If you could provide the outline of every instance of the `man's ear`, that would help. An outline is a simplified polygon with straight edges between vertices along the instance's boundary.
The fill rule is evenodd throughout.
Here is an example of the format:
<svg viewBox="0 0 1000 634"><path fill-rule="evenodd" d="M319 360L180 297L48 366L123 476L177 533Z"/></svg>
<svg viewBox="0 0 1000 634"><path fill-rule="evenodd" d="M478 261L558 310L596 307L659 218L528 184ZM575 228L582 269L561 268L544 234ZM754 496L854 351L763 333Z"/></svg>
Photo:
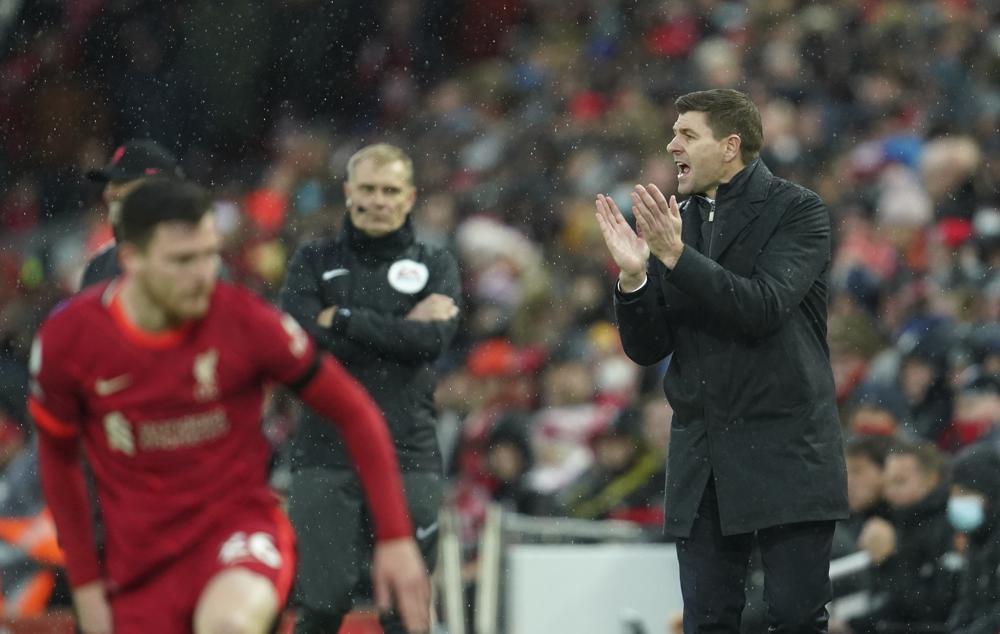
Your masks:
<svg viewBox="0 0 1000 634"><path fill-rule="evenodd" d="M131 242L120 242L118 246L118 261L123 271L127 274L134 273L142 268L142 263L144 256L144 252L135 244Z"/></svg>
<svg viewBox="0 0 1000 634"><path fill-rule="evenodd" d="M406 213L408 214L412 211L416 201L417 195L416 187L411 185L409 193L407 197L407 204L408 208Z"/></svg>
<svg viewBox="0 0 1000 634"><path fill-rule="evenodd" d="M726 162L729 162L737 159L741 157L741 148L742 140L737 134L730 134L726 140L726 146L724 152L724 158Z"/></svg>

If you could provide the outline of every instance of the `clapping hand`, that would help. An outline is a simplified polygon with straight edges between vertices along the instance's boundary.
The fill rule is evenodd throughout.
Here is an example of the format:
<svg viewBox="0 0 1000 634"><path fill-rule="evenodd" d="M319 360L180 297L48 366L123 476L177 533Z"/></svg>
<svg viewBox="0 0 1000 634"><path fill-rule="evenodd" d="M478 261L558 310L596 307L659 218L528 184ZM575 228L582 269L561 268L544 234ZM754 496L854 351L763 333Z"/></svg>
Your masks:
<svg viewBox="0 0 1000 634"><path fill-rule="evenodd" d="M621 271L619 281L622 291L627 292L633 291L640 287L645 279L647 262L650 255L650 248L644 239L634 231L624 218L614 201L608 196L599 193L596 200L596 217L604 240L610 254Z"/></svg>
<svg viewBox="0 0 1000 634"><path fill-rule="evenodd" d="M671 196L669 201L655 185L651 184L647 186L636 185L631 195L637 227L649 246L650 251L670 269L674 268L684 247L681 236L682 224L679 207L675 196Z"/></svg>

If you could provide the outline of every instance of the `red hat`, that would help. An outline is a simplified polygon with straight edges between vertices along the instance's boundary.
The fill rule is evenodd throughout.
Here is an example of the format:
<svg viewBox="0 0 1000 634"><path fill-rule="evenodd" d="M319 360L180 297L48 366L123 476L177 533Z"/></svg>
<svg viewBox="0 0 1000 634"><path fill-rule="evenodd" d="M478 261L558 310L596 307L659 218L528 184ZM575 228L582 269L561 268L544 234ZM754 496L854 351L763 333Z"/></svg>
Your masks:
<svg viewBox="0 0 1000 634"><path fill-rule="evenodd" d="M942 219L937 225L937 231L943 242L949 247L953 249L958 247L972 239L973 235L973 226L971 221L966 219L951 217Z"/></svg>

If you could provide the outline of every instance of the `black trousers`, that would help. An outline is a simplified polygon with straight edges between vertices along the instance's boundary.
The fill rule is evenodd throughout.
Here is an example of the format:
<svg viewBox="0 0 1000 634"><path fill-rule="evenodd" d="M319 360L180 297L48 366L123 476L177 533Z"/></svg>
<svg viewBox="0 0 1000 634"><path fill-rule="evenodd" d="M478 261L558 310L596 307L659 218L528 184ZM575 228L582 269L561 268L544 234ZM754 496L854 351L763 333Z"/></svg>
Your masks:
<svg viewBox="0 0 1000 634"><path fill-rule="evenodd" d="M806 522L782 525L742 534L723 536L721 531L717 496L713 480L710 476L689 538L678 539L677 546L684 611L684 634L739 634L745 599L745 587L748 565L755 538L759 546L765 575L764 588L769 632L807 634L827 632L828 616L826 605L832 598L829 567L834 527L834 521Z"/></svg>
<svg viewBox="0 0 1000 634"><path fill-rule="evenodd" d="M374 543L373 531L358 479L354 471L310 468L294 472L289 494L289 516L298 536L298 560L295 599L297 615L295 634L335 634L340 628L342 620L358 600L371 600L370 565ZM436 472L403 472L402 477L409 513L417 534L417 542L429 571L433 571L436 558L438 537L437 520L443 494L442 476ZM396 614L381 619L385 634L404 633L405 629Z"/></svg>

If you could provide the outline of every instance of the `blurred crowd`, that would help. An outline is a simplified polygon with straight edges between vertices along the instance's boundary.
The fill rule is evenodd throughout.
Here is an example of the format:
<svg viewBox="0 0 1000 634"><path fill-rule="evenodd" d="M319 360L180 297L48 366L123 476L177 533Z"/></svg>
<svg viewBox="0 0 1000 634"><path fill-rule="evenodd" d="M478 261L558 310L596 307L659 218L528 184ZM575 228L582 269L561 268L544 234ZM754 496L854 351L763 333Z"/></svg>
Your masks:
<svg viewBox="0 0 1000 634"><path fill-rule="evenodd" d="M524 513L636 521L654 531L660 520L670 412L660 387L664 367L640 368L623 356L613 323L611 284L616 275L593 219L594 194L607 192L626 210L629 189L638 182L676 189L675 167L667 151L675 97L697 88L738 87L760 106L766 135L762 158L774 172L819 192L831 210L834 232L829 342L848 450L878 437L897 444L874 453L880 476L888 455L901 451L938 476L930 490L947 500L952 455L970 445L1000 444L1000 212L1000 5L988 0L690 0L666 3L647 0L440 0L333 3L316 0L189 0L167 3L138 0L38 0L0 23L0 316L0 456L8 482L30 465L31 441L24 409L28 349L35 327L54 304L75 291L85 261L111 238L97 188L83 178L127 138L152 138L178 155L188 177L214 189L232 278L273 299L292 250L304 239L336 232L342 219L346 159L360 146L381 140L399 144L413 156L419 195L413 220L420 239L451 248L460 259L465 297L459 339L440 367L440 435L469 560L489 502ZM907 521L880 480L870 500L858 507L841 554L860 549L882 556L886 529L868 526L877 517L902 536ZM963 544L944 521L935 550L913 565L955 566ZM287 436L293 404L278 398L268 421L277 448ZM16 508L13 483L0 487L0 513L10 516L41 510ZM867 580L879 594L903 573L886 569ZM883 616L851 623L860 632ZM951 608L957 595L939 596Z"/></svg>

